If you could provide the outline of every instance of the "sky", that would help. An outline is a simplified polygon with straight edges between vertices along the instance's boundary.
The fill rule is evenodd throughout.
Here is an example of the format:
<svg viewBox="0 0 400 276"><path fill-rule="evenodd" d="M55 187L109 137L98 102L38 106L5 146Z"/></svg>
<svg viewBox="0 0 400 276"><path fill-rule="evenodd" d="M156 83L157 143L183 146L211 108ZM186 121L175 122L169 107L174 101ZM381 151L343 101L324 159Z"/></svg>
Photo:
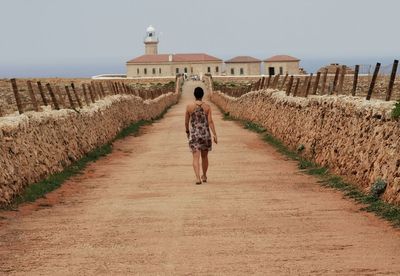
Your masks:
<svg viewBox="0 0 400 276"><path fill-rule="evenodd" d="M400 0L248 0L244 1L232 0L204 0L198 1L168 0L0 0L0 32L2 36L0 43L0 78L9 77L64 77L68 76L85 77L103 73L125 73L125 62L144 53L143 40L147 26L151 24L156 28L160 40L159 53L194 53L203 52L225 59L240 55L248 55L264 59L276 54L288 54L301 59L301 64L307 71L312 71L329 62L341 62L349 64L381 62L385 64L400 56L400 35L398 35L398 14L400 7Z"/></svg>

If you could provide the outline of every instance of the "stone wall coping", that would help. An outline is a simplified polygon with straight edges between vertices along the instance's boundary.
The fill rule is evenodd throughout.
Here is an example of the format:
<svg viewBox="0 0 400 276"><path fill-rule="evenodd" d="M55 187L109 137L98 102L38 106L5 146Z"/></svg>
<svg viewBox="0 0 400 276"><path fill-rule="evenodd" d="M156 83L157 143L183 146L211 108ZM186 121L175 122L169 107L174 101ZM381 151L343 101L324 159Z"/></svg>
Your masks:
<svg viewBox="0 0 400 276"><path fill-rule="evenodd" d="M396 101L385 101L377 99L366 100L365 98L343 95L311 95L306 98L302 97L287 96L284 90L282 91L271 89L266 90L252 91L238 98L232 97L224 94L219 91L215 91L223 95L223 96L235 101L241 101L243 98L258 94L267 96L282 104L294 105L300 108L315 105L329 105L333 107L355 112L362 113L386 120L392 120L391 113Z"/></svg>
<svg viewBox="0 0 400 276"><path fill-rule="evenodd" d="M68 116L72 113L76 113L76 111L72 109L66 109L54 110L47 106L42 106L43 111L39 112L32 111L28 111L20 115L18 112L1 117L0 118L0 138L2 135L1 130L6 131L15 128L27 127L31 120L38 122L50 119L53 120L61 119ZM93 114L102 110L105 110L113 104L122 100L127 99L137 98L137 100L143 100L143 99L137 96L131 95L112 95L99 100L89 106L85 106L82 108L77 109L81 115ZM165 94L161 95L155 99L144 100L144 104L149 104L155 101L156 102L174 92L170 92Z"/></svg>

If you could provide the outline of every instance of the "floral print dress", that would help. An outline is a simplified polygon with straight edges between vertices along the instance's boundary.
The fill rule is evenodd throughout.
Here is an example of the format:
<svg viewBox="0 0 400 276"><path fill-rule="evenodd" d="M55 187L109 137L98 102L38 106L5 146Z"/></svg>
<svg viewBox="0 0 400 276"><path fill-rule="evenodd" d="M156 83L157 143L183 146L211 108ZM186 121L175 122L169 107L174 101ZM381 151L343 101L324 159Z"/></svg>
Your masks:
<svg viewBox="0 0 400 276"><path fill-rule="evenodd" d="M196 103L196 107L194 111L190 117L190 123L191 127L190 132L189 145L192 152L199 151L197 150L204 151L211 151L212 147L212 143L211 138L207 116L201 104L200 105Z"/></svg>

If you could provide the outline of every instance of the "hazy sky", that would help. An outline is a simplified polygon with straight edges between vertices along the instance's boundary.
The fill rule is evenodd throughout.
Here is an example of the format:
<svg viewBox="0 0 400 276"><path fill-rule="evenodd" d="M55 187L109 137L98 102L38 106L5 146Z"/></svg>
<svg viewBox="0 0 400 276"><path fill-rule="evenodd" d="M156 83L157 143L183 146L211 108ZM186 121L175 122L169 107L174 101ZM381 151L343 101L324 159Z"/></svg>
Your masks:
<svg viewBox="0 0 400 276"><path fill-rule="evenodd" d="M400 0L248 0L244 1L230 0L204 0L198 1L164 0L0 0L1 9L0 26L2 39L0 43L0 77L15 75L60 75L64 73L80 75L101 73L124 72L125 61L144 53L143 39L146 27L151 23L157 30L160 37L159 52L164 53L191 52L205 52L224 59L237 55L252 55L259 58L266 58L275 54L289 54L300 58L304 64L310 64L314 60L365 60L369 58L373 60L399 58L400 36L398 32L398 21L400 6Z"/></svg>

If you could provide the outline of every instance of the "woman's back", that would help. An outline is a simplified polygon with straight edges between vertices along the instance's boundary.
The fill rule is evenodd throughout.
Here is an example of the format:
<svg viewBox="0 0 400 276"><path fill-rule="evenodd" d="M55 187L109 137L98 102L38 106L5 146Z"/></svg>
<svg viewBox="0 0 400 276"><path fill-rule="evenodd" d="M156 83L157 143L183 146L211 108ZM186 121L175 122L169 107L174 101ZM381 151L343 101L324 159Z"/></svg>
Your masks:
<svg viewBox="0 0 400 276"><path fill-rule="evenodd" d="M207 103L203 102L199 103L195 102L191 103L187 106L188 113L189 112L191 114L197 109L200 104L201 106L201 107L204 111L206 116L208 116L208 113L210 109L210 107Z"/></svg>
<svg viewBox="0 0 400 276"><path fill-rule="evenodd" d="M194 106L188 106L188 110L190 113L190 134L189 145L192 151L200 150L201 151L210 151L212 147L211 137L207 115L206 109L207 110L208 105L202 102L200 103L194 103Z"/></svg>

